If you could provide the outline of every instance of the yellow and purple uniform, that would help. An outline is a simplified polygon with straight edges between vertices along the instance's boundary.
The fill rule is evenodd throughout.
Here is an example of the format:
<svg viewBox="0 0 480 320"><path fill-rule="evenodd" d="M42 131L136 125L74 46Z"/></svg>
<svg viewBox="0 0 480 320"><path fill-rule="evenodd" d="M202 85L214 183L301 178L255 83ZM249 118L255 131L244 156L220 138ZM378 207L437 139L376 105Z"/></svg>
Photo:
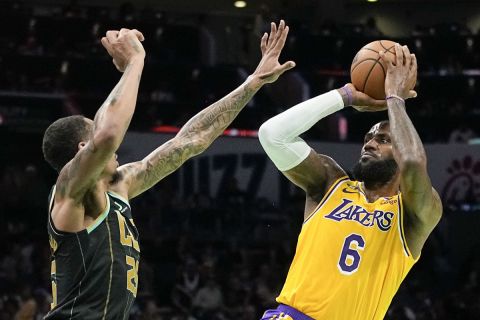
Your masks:
<svg viewBox="0 0 480 320"><path fill-rule="evenodd" d="M358 182L342 177L333 184L312 214L305 220L298 241L295 255L283 288L277 299L279 303L290 306L314 319L341 320L350 319L377 320L383 319L394 295L405 277L416 261L407 247L403 227L403 214L401 193L391 197L382 197L373 202L368 202Z"/></svg>

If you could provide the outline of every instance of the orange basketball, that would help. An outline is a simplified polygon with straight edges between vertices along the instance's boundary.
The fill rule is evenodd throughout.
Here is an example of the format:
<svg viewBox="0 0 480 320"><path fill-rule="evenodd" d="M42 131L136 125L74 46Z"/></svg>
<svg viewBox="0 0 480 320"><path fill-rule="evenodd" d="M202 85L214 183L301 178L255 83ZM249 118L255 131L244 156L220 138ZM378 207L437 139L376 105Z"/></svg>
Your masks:
<svg viewBox="0 0 480 320"><path fill-rule="evenodd" d="M352 61L350 73L351 77L351 81L357 90L365 93L375 99L385 99L385 79L387 67L380 57L379 51L386 51L386 58L391 59L395 62L395 42L388 40L378 40L367 44L359 50Z"/></svg>

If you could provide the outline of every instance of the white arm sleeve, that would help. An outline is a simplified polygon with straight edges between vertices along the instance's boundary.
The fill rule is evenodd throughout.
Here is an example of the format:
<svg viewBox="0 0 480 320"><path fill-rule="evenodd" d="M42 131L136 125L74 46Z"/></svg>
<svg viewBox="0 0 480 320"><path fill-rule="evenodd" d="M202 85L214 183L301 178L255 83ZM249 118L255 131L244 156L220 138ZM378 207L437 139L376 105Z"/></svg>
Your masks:
<svg viewBox="0 0 480 320"><path fill-rule="evenodd" d="M295 167L308 157L311 149L299 135L310 129L316 123L321 119L343 108L344 105L342 97L336 89L298 104L263 123L258 132L260 143L269 157L280 171L286 171Z"/></svg>

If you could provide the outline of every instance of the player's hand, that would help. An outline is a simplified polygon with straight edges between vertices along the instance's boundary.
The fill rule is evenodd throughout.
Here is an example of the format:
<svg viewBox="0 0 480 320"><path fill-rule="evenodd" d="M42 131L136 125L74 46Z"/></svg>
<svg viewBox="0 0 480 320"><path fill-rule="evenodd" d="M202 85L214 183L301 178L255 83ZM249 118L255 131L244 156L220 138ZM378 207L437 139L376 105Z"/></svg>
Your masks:
<svg viewBox="0 0 480 320"><path fill-rule="evenodd" d="M279 24L278 29L274 22L271 23L271 29L270 34L265 33L261 39L261 43L260 46L262 54L262 58L252 76L262 85L266 83L271 83L275 81L286 71L295 67L295 63L292 61L285 62L284 64L280 64L278 60L285 43L289 29L285 24L284 20L281 20Z"/></svg>
<svg viewBox="0 0 480 320"><path fill-rule="evenodd" d="M106 36L101 39L101 44L105 47L109 54L113 59L114 64L120 72L124 72L127 66L135 60L143 60L145 57L145 51L140 41L144 41L144 37L142 33L135 29L131 30L123 28L120 31L114 30L107 31Z"/></svg>
<svg viewBox="0 0 480 320"><path fill-rule="evenodd" d="M358 91L352 83L348 83L343 87L338 90L344 95L343 93L351 95L351 106L358 111L363 112L373 112L385 110L387 109L386 100L377 100L373 98L362 92Z"/></svg>
<svg viewBox="0 0 480 320"><path fill-rule="evenodd" d="M407 46L401 46L397 43L395 46L395 51L396 57L394 62L386 58L384 52L379 53L382 59L383 59L387 67L385 83L385 93L387 97L391 95L396 95L404 99L413 98L417 96L417 93L412 89L415 85L417 77L417 61L415 55L411 54Z"/></svg>

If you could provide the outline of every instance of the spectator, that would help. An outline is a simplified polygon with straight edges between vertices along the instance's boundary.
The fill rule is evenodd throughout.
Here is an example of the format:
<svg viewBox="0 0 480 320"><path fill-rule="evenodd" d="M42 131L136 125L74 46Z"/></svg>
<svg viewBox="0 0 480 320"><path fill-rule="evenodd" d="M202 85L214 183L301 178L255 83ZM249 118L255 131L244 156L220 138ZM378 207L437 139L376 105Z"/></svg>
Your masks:
<svg viewBox="0 0 480 320"><path fill-rule="evenodd" d="M223 305L223 295L221 290L218 284L214 278L209 278L204 286L200 288L194 298L193 302L193 306L197 308L197 312L201 319L211 319L211 316L215 314Z"/></svg>

